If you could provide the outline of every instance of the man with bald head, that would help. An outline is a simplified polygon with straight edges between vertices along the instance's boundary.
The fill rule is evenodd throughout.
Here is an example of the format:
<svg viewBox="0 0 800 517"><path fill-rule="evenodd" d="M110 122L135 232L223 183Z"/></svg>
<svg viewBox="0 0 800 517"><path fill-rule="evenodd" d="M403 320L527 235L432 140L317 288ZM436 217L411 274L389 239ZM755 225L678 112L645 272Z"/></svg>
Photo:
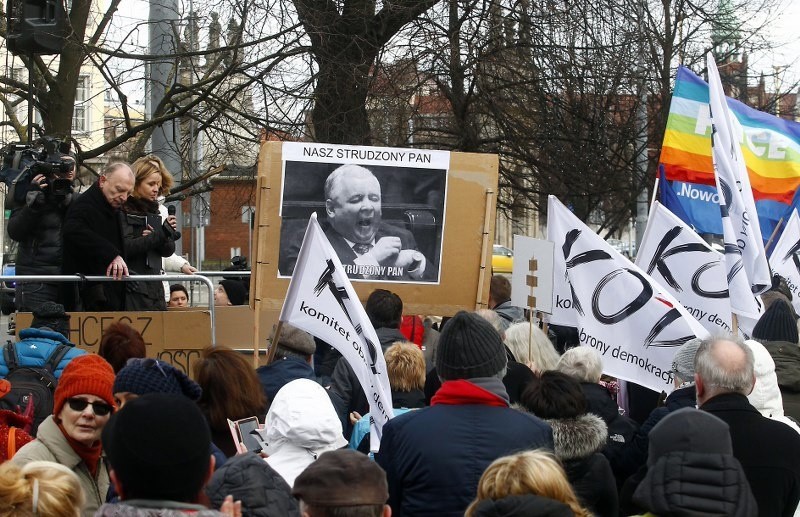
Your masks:
<svg viewBox="0 0 800 517"><path fill-rule="evenodd" d="M748 402L747 396L753 389L755 382L754 361L751 349L734 337L722 338L710 338L702 341L695 356L695 374L697 401L700 408L720 418L729 425L734 455L742 465L758 504L760 516L793 516L800 498L800 435L788 425L765 417Z"/></svg>
<svg viewBox="0 0 800 517"><path fill-rule="evenodd" d="M327 177L324 188L327 223L324 230L350 278L360 278L398 280L421 280L427 268L427 258L418 251L413 235L407 230L382 222L381 185L372 172L365 168L354 164L347 164L337 168Z"/></svg>
<svg viewBox="0 0 800 517"><path fill-rule="evenodd" d="M103 275L119 279L129 274L124 257L123 237L118 212L134 189L135 177L129 165L120 161L108 165L96 182L71 205L64 222L64 273L79 273L87 275ZM104 282L100 283L88 283L81 287L80 294L83 311L109 311L124 310L124 299L125 287L123 282Z"/></svg>

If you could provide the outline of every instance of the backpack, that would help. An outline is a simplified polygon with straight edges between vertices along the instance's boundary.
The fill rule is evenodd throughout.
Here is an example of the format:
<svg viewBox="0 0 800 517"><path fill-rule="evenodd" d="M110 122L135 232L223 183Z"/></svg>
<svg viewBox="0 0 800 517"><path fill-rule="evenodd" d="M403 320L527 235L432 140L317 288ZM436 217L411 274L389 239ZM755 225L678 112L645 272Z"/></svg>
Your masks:
<svg viewBox="0 0 800 517"><path fill-rule="evenodd" d="M18 360L14 342L10 342L3 348L3 356L9 371L6 380L11 383L11 390L0 401L0 407L21 413L26 412L32 405L32 413L33 419L30 434L35 437L39 425L52 413L54 406L54 392L57 384L57 380L54 373L59 363L72 347L62 343L58 345L50 354L42 367L28 366L20 366Z"/></svg>

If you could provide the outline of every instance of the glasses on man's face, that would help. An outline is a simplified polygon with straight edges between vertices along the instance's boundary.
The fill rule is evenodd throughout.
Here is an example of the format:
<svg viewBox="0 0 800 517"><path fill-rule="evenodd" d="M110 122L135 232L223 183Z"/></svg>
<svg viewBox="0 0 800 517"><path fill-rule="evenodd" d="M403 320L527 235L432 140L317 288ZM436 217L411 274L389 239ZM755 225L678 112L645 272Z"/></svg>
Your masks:
<svg viewBox="0 0 800 517"><path fill-rule="evenodd" d="M84 411L90 404L95 415L100 416L106 416L114 409L109 405L102 402L90 402L84 399L76 398L71 398L67 401L69 406L73 411L80 412Z"/></svg>

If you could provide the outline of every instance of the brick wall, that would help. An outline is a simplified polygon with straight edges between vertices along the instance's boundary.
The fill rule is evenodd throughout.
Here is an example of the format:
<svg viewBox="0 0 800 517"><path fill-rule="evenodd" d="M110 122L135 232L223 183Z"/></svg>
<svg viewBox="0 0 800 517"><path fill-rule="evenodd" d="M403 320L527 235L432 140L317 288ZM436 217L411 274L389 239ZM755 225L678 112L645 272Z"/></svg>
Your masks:
<svg viewBox="0 0 800 517"><path fill-rule="evenodd" d="M241 248L241 254L249 257L249 231L248 224L242 221L242 207L255 206L255 181L249 180L219 178L212 180L213 189L210 194L210 209L209 224L205 229L205 262L219 261L227 265L231 256L231 248ZM189 254L190 259L194 264L193 229L188 226L188 220L182 236L184 254ZM190 201L184 201L183 210L186 215L190 212Z"/></svg>

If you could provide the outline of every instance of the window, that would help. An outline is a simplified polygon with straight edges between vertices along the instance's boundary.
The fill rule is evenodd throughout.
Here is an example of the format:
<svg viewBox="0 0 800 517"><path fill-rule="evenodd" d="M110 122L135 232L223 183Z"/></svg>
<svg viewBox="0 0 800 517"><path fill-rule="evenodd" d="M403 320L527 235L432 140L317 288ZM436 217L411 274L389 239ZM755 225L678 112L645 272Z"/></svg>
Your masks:
<svg viewBox="0 0 800 517"><path fill-rule="evenodd" d="M72 132L83 133L89 131L89 107L88 103L89 93L89 78L87 74L79 76L76 92L72 123Z"/></svg>
<svg viewBox="0 0 800 517"><path fill-rule="evenodd" d="M249 224L251 215L255 213L255 206L241 206L241 222L245 224Z"/></svg>

